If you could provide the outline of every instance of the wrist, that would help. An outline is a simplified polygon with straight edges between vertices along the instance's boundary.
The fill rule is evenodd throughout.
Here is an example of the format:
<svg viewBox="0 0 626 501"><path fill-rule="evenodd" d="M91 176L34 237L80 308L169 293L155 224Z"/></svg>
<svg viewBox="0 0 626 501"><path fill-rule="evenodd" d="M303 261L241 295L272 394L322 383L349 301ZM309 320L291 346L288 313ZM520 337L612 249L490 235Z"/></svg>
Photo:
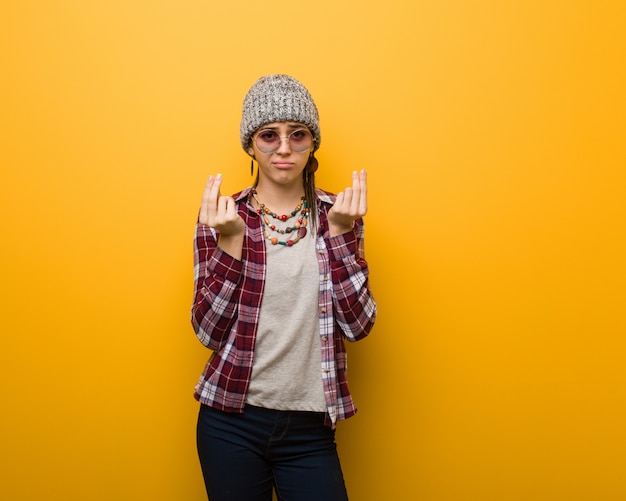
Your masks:
<svg viewBox="0 0 626 501"><path fill-rule="evenodd" d="M220 235L218 241L218 246L225 252L230 255L237 260L241 260L244 237L244 233L239 234L229 235Z"/></svg>
<svg viewBox="0 0 626 501"><path fill-rule="evenodd" d="M353 224L349 225L350 226L342 225L338 225L329 223L329 233L331 237L341 235L352 231L353 229Z"/></svg>

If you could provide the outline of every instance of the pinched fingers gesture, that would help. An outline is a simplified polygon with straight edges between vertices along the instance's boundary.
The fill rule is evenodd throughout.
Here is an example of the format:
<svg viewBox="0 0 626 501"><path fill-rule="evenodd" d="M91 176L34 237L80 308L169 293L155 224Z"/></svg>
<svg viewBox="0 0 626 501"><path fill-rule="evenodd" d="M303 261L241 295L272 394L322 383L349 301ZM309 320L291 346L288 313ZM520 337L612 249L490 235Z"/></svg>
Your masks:
<svg viewBox="0 0 626 501"><path fill-rule="evenodd" d="M237 212L233 197L221 196L220 189L222 182L222 177L220 173L215 176L210 176L206 184L201 205L199 217L199 222L204 225L211 227L218 231L223 236L230 236L243 234L245 227L245 223Z"/></svg>
<svg viewBox="0 0 626 501"><path fill-rule="evenodd" d="M352 186L337 194L336 200L328 215L329 227L332 236L348 232L353 228L354 221L364 216L367 211L367 177L365 169L358 172L353 170L352 177Z"/></svg>

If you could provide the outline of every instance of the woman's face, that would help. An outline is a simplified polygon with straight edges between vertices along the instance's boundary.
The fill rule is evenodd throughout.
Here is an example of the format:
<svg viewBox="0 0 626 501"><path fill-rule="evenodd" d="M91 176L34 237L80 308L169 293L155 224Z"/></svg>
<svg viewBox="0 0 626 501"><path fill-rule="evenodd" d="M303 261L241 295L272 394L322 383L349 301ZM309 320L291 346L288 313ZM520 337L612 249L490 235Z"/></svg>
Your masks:
<svg viewBox="0 0 626 501"><path fill-rule="evenodd" d="M269 181L279 184L285 185L302 182L302 173L307 163L314 146L312 135L306 126L298 122L273 122L262 126L253 134L251 144L247 151L259 163L259 181Z"/></svg>

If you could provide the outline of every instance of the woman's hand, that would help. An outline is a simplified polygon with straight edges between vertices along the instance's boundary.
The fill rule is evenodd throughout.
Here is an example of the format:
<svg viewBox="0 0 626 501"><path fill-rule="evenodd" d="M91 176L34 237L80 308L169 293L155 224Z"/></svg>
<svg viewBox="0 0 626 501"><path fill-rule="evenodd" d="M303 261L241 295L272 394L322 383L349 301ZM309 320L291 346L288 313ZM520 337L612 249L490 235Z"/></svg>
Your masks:
<svg viewBox="0 0 626 501"><path fill-rule="evenodd" d="M245 224L243 220L237 212L235 202L233 198L228 196L222 196L220 190L222 179L222 175L217 173L217 176L210 176L206 184L199 215L199 222L214 229L219 232L219 237L218 246L223 250L237 259L241 259L241 252L245 230Z"/></svg>
<svg viewBox="0 0 626 501"><path fill-rule="evenodd" d="M366 171L362 170L358 173L353 170L352 177L352 187L348 187L342 192L337 194L335 203L328 213L329 229L331 237L351 231L355 220L364 216L367 211L367 192Z"/></svg>

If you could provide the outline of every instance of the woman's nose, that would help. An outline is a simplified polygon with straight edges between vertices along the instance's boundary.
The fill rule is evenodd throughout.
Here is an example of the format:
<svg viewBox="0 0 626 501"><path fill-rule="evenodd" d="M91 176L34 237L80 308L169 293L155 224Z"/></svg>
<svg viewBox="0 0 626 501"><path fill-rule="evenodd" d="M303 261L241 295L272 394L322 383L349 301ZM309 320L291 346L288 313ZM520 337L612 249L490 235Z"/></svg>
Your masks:
<svg viewBox="0 0 626 501"><path fill-rule="evenodd" d="M277 150L277 153L282 154L286 154L291 153L291 149L290 145L289 136L280 136L279 139L280 140L280 144Z"/></svg>

